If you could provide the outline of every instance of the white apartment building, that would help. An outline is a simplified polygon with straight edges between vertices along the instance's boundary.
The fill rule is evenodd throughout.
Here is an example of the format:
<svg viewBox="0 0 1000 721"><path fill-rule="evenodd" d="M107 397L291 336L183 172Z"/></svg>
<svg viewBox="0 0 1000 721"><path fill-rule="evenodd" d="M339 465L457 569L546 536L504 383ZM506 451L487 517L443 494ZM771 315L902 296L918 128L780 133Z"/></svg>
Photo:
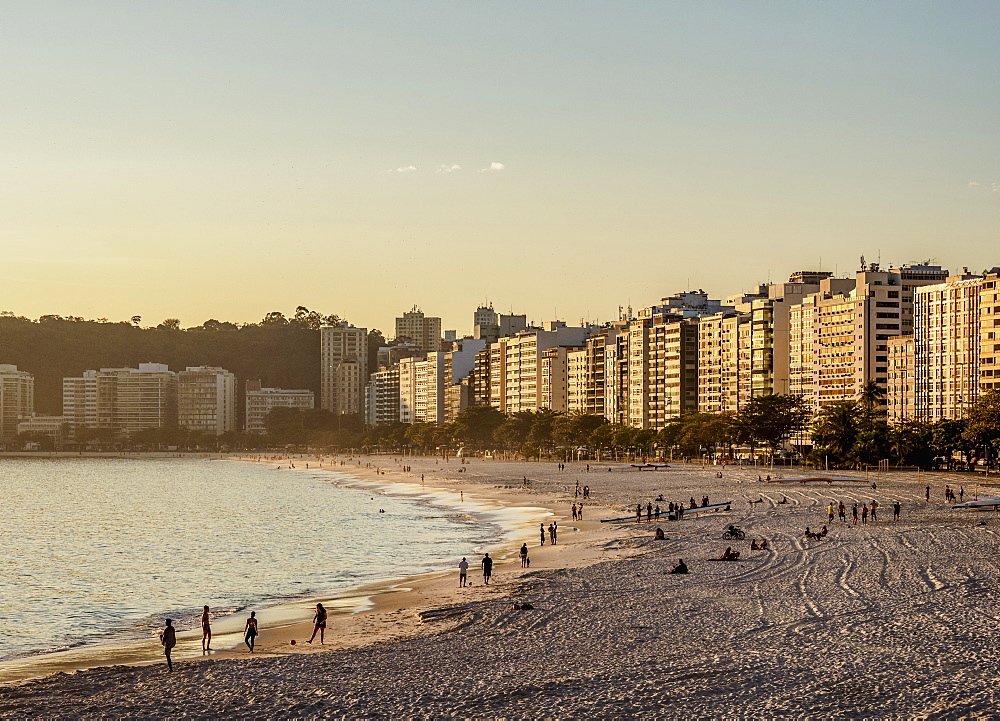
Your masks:
<svg viewBox="0 0 1000 721"><path fill-rule="evenodd" d="M5 364L0 364L0 443L7 442L14 440L18 433L18 424L23 420L32 416L34 411L34 378L31 373L18 370L17 365Z"/></svg>
<svg viewBox="0 0 1000 721"><path fill-rule="evenodd" d="M367 398L366 413L366 424L375 425L392 423L400 421L400 391L399 386L400 370L398 365L388 368L384 368L372 374L366 389Z"/></svg>
<svg viewBox="0 0 1000 721"><path fill-rule="evenodd" d="M325 326L320 328L321 396L321 407L337 415L364 413L365 405L365 386L368 379L368 361L367 328Z"/></svg>
<svg viewBox="0 0 1000 721"><path fill-rule="evenodd" d="M915 346L914 351L914 416L917 420L932 422L944 419L957 419L963 417L975 401L979 394L980 320L980 300L984 277L964 273L950 278L944 283L915 288L913 308Z"/></svg>
<svg viewBox="0 0 1000 721"><path fill-rule="evenodd" d="M250 433L262 434L266 432L266 417L271 410L280 407L311 409L315 407L314 393L310 390L298 389L291 390L287 389L263 387L259 381L246 381L245 400L245 430Z"/></svg>
<svg viewBox="0 0 1000 721"><path fill-rule="evenodd" d="M563 378L562 397L555 393L552 400L556 405L549 404L543 406L558 411L563 411L571 413L588 413L588 349L585 347L560 349L564 355L563 362L564 374Z"/></svg>
<svg viewBox="0 0 1000 721"><path fill-rule="evenodd" d="M545 351L558 346L580 347L586 338L599 329L595 326L570 327L560 321L545 322L541 328L526 329L509 338L502 338L491 345L490 364L491 405L506 413L537 410L544 407L542 395L542 357Z"/></svg>
<svg viewBox="0 0 1000 721"><path fill-rule="evenodd" d="M455 342L452 350L427 353L423 359L411 358L401 360L398 367L399 379L399 420L404 423L425 422L443 423L462 410L462 393L459 389L457 400L452 388L465 380L474 369L476 355L485 348L485 341L467 338ZM465 404L469 403L469 390L465 390Z"/></svg>
<svg viewBox="0 0 1000 721"><path fill-rule="evenodd" d="M425 362L418 358L405 358L400 360L398 366L399 386L399 422L410 424L416 422L416 363Z"/></svg>
<svg viewBox="0 0 1000 721"><path fill-rule="evenodd" d="M210 366L188 367L177 374L178 426L193 432L217 436L237 429L236 386L236 379L234 374L222 368Z"/></svg>
<svg viewBox="0 0 1000 721"><path fill-rule="evenodd" d="M63 415L72 427L103 428L110 429L117 435L134 433L151 428L175 427L177 423L177 375L162 363L142 363L136 368L105 368L85 371L81 377L63 378Z"/></svg>

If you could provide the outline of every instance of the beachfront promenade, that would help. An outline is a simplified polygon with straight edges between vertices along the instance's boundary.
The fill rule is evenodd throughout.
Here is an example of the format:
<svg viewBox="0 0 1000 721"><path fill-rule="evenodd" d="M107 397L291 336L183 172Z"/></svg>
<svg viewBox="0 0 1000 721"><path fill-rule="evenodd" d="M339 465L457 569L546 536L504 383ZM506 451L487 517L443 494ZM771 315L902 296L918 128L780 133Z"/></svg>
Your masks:
<svg viewBox="0 0 1000 721"><path fill-rule="evenodd" d="M887 474L875 490L866 484L758 484L754 470L691 467L659 472L607 471L607 464L573 464L559 472L555 463L443 462L438 459L406 458L409 474L385 457L354 459L346 468L371 484L399 481L459 490L516 504L550 507L559 517L559 546L530 544L532 568L523 570L515 557L501 558L488 589L470 568L471 588L458 589L456 573L420 581L408 593L386 594L371 613L333 618L326 638L333 650L293 647L262 623L261 657L179 662L169 678L162 666L95 669L0 688L0 715L15 717L30 713L59 716L138 715L342 715L353 717L463 716L468 717L747 716L765 718L798 715L856 717L990 715L996 706L996 610L998 513L952 511L942 497L946 482L972 496L976 480L964 474ZM662 493L668 501L694 497L734 501L730 510L677 522L600 524ZM843 500L845 504L879 502L879 521L865 526L827 522L827 504ZM582 523L569 518L576 480L592 488ZM730 523L747 530L746 542L721 541L721 532ZM739 563L709 563L729 544L742 553ZM804 541L803 530L826 524L830 532L824 540ZM692 571L687 577L665 574L682 557ZM767 538L768 551L750 551L751 538ZM891 506L902 503L901 521L893 524ZM665 530L666 541L651 540L657 525ZM927 483L932 486L931 502L923 500ZM376 477L368 462L387 471ZM532 610L511 609L526 600Z"/></svg>

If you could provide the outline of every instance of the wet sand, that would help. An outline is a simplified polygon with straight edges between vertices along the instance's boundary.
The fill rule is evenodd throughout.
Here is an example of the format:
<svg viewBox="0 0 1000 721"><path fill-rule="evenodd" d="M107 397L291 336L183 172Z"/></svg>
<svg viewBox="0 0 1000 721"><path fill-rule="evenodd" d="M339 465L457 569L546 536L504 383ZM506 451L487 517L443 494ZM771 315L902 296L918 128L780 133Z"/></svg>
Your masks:
<svg viewBox="0 0 1000 721"><path fill-rule="evenodd" d="M532 568L523 571L515 558L500 559L488 588L470 568L471 589L457 589L457 571L415 579L396 592L378 594L370 611L331 618L326 649L302 644L312 630L308 623L262 633L261 655L180 662L169 677L162 665L94 669L0 686L0 715L96 716L105 715L276 715L554 717L647 715L884 717L990 715L996 704L995 671L999 653L991 640L1000 622L995 610L997 514L950 510L941 495L946 481L972 495L975 480L965 475L887 474L874 490L867 484L782 485L758 483L756 471L690 467L653 472L607 470L609 464L572 464L563 472L553 463L508 463L474 460L466 467L433 459L405 459L415 471L405 475L387 458L367 459L346 469L370 481L420 482L491 497L510 504L550 508L560 514L560 544L531 547ZM597 519L624 516L661 492L669 499L733 500L731 509L677 522L602 524ZM827 524L826 505L832 498L848 504L848 525L835 520L825 540L804 541L802 530ZM850 526L850 505L876 499L881 507L877 524ZM594 491L581 523L568 518L576 480ZM731 522L748 530L746 542L721 541L721 531ZM710 563L729 544L743 553L738 563ZM682 556L692 571L685 577L665 573ZM749 551L750 537L769 539L769 551ZM891 522L892 501L902 502L902 520ZM933 485L931 503L923 502L925 483ZM382 466L385 476L363 467L369 462ZM668 540L651 540L658 524ZM528 601L532 610L512 610L512 605ZM532 480L530 491L520 488L523 475Z"/></svg>

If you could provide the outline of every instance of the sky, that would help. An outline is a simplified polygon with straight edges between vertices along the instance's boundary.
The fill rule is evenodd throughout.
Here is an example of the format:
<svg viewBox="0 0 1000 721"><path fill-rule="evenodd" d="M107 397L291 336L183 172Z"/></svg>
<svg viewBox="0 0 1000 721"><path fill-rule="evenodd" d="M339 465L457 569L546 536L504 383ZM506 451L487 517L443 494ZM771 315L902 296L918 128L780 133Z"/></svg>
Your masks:
<svg viewBox="0 0 1000 721"><path fill-rule="evenodd" d="M720 298L807 268L853 273L862 257L888 265L929 259L955 271L1000 266L1000 42L1000 4L993 2L562 2L218 1L0 1L0 309L31 317L53 314L120 320L140 315L144 326L175 317L188 327L210 318L246 323L301 305L392 334L394 317L416 304L462 334L470 331L475 307L484 302L540 320L612 321L621 306L644 307L681 290L701 288Z"/></svg>

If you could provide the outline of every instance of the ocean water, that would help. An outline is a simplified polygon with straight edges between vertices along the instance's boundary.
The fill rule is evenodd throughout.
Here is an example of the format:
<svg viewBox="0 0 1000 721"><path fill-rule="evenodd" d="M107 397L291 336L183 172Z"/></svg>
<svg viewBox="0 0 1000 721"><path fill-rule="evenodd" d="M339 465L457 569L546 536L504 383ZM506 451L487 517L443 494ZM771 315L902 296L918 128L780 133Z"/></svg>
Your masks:
<svg viewBox="0 0 1000 721"><path fill-rule="evenodd" d="M434 494L397 496L335 485L354 480L340 472L287 470L249 463L192 459L8 459L0 460L0 661L74 647L150 637L171 616L181 629L196 627L202 605L210 605L216 618L250 607L259 608L308 597L327 597L352 586L439 569L504 539L500 521Z"/></svg>

